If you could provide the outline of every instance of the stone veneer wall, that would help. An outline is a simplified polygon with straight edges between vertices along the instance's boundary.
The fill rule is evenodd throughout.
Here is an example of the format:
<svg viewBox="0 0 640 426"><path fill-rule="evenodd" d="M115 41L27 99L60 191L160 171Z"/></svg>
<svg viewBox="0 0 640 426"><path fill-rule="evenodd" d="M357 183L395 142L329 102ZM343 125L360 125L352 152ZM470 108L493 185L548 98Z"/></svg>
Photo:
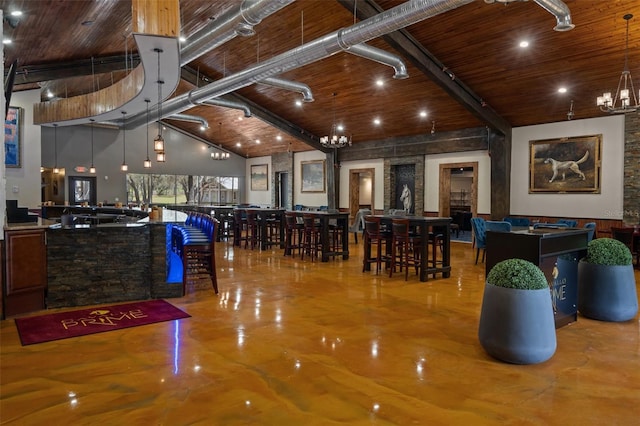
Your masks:
<svg viewBox="0 0 640 426"><path fill-rule="evenodd" d="M625 115L625 139L624 162L624 176L623 205L624 215L623 220L625 224L640 224L640 112L635 113L630 113Z"/></svg>
<svg viewBox="0 0 640 426"><path fill-rule="evenodd" d="M279 205L276 199L277 195L277 181L276 177L278 173L284 172L288 173L289 179L289 193L287 199L287 205L283 206L290 211L293 207L292 203L293 197L293 192L294 184L293 179L294 175L293 170L293 153L289 152L273 154L271 158L272 163L271 181L274 187L271 193L271 205L275 206Z"/></svg>
<svg viewBox="0 0 640 426"><path fill-rule="evenodd" d="M420 216L424 215L424 180L425 160L424 155L416 156L389 158L384 160L384 211L386 212L391 208L392 202L395 198L395 186L394 175L392 172L392 166L410 164L415 165L415 180L414 209L416 215Z"/></svg>

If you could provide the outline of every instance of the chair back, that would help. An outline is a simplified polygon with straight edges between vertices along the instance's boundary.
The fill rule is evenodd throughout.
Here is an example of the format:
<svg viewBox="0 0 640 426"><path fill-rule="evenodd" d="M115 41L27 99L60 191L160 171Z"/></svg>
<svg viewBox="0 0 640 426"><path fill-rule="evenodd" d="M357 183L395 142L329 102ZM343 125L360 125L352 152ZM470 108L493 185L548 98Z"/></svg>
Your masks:
<svg viewBox="0 0 640 426"><path fill-rule="evenodd" d="M303 214L303 224L305 231L309 232L318 231L319 231L319 224L316 220L316 216L312 214Z"/></svg>
<svg viewBox="0 0 640 426"><path fill-rule="evenodd" d="M364 221L364 228L365 234L369 239L375 239L379 238L380 234L380 218L375 217L371 216L365 216Z"/></svg>
<svg viewBox="0 0 640 426"><path fill-rule="evenodd" d="M510 222L506 221L485 221L486 231L503 232L511 232L512 228L512 226Z"/></svg>
<svg viewBox="0 0 640 426"><path fill-rule="evenodd" d="M477 217L470 219L474 237L475 241L475 246L478 248L486 248L486 228L485 219Z"/></svg>
<svg viewBox="0 0 640 426"><path fill-rule="evenodd" d="M565 219L560 219L558 220L557 220L556 224L564 224L568 227L576 227L577 225L577 220Z"/></svg>
<svg viewBox="0 0 640 426"><path fill-rule="evenodd" d="M393 218L392 221L392 234L394 238L399 239L404 239L409 240L409 230L410 224L408 219Z"/></svg>
<svg viewBox="0 0 640 426"><path fill-rule="evenodd" d="M531 224L529 218L517 217L506 217L502 220L508 222L513 226L522 227L527 227Z"/></svg>
<svg viewBox="0 0 640 426"><path fill-rule="evenodd" d="M589 242L594 238L596 229L596 223L594 222L589 222L584 225L585 230L586 228L588 232L588 242Z"/></svg>
<svg viewBox="0 0 640 426"><path fill-rule="evenodd" d="M371 210L367 209L361 209L359 210L358 210L355 216L353 224L349 227L349 232L358 232L364 230L364 217L367 215L371 215Z"/></svg>
<svg viewBox="0 0 640 426"><path fill-rule="evenodd" d="M633 238L634 228L630 227L629 228L611 227L612 238L617 240L625 244L632 252L633 242Z"/></svg>
<svg viewBox="0 0 640 426"><path fill-rule="evenodd" d="M285 213L285 222L286 228L290 229L294 229L296 228L298 224L297 219L295 214L289 213Z"/></svg>

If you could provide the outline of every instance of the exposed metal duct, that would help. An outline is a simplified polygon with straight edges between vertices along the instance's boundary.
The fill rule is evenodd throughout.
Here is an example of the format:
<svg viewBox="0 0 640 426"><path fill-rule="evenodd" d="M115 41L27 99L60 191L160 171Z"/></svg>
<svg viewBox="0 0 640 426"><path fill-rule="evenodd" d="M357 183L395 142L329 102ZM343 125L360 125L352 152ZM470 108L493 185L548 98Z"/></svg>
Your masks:
<svg viewBox="0 0 640 426"><path fill-rule="evenodd" d="M557 23L556 27L554 27L554 31L569 31L575 27L571 20L570 11L567 5L563 1L559 0L534 0L534 2L543 8L556 17Z"/></svg>
<svg viewBox="0 0 640 426"><path fill-rule="evenodd" d="M276 77L270 77L258 82L258 83L301 93L303 96L303 102L313 102L314 100L313 94L309 86L303 83L283 79Z"/></svg>
<svg viewBox="0 0 640 426"><path fill-rule="evenodd" d="M405 79L409 77L406 66L400 57L383 50L363 43L350 47L347 52L391 67L395 69L394 79Z"/></svg>
<svg viewBox="0 0 640 426"><path fill-rule="evenodd" d="M245 117L251 117L252 115L249 107L245 104L241 103L220 98L213 98L208 100L198 102L194 105L207 105L224 107L229 108L238 109L243 111Z"/></svg>
<svg viewBox="0 0 640 426"><path fill-rule="evenodd" d="M207 120L202 117L199 116L186 114L177 113L165 118L167 118L168 119L182 121L198 123L205 128L209 128L209 125Z"/></svg>
<svg viewBox="0 0 640 426"><path fill-rule="evenodd" d="M189 37L188 44L181 51L180 65L184 66L195 59L225 43L239 35L244 36L249 36L254 34L253 26L257 25L265 18L294 2L296 0L245 0L218 17L209 25Z"/></svg>
<svg viewBox="0 0 640 426"><path fill-rule="evenodd" d="M474 0L412 0L380 13L375 16L334 32L267 60L259 64L182 95L172 98L163 104L163 115L168 116L189 108L193 103L223 95L253 84L265 79L315 62L347 49L357 44L362 43L472 2ZM145 124L145 114L139 114L130 119L128 125L134 128ZM151 114L158 115L157 106L153 107Z"/></svg>

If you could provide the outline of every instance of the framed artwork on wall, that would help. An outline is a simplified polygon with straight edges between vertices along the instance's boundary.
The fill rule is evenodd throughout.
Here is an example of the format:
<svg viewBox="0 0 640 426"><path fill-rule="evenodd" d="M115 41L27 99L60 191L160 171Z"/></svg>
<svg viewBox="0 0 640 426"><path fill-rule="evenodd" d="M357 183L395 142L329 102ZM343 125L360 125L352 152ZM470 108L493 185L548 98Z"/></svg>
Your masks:
<svg viewBox="0 0 640 426"><path fill-rule="evenodd" d="M301 161L301 192L316 193L325 193L325 160L315 160L311 161Z"/></svg>
<svg viewBox="0 0 640 426"><path fill-rule="evenodd" d="M251 183L251 191L268 191L268 164L261 164L259 165L251 165L251 177L250 175Z"/></svg>
<svg viewBox="0 0 640 426"><path fill-rule="evenodd" d="M22 145L21 141L22 135L22 108L10 106L5 120L4 133L5 155L5 166L8 168L21 168L21 153Z"/></svg>
<svg viewBox="0 0 640 426"><path fill-rule="evenodd" d="M600 193L601 153L602 135L594 135L530 141L530 178L529 193Z"/></svg>

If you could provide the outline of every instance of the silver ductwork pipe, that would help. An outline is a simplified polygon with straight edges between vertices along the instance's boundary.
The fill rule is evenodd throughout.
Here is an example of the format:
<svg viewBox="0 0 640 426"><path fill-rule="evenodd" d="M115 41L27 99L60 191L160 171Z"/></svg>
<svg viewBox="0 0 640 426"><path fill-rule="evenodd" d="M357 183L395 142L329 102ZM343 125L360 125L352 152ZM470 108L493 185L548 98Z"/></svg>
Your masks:
<svg viewBox="0 0 640 426"><path fill-rule="evenodd" d="M202 117L194 115L176 113L166 117L168 119L182 121L198 123L205 128L209 128L208 121Z"/></svg>
<svg viewBox="0 0 640 426"><path fill-rule="evenodd" d="M379 63L390 66L395 69L394 79L405 79L409 77L406 66L400 57L385 51L363 43L349 47L346 51L357 56L372 60Z"/></svg>
<svg viewBox="0 0 640 426"><path fill-rule="evenodd" d="M213 98L208 100L197 102L196 105L204 105L217 106L236 109L244 111L244 117L251 117L252 115L249 107L242 103L231 101L225 99L219 98Z"/></svg>
<svg viewBox="0 0 640 426"><path fill-rule="evenodd" d="M291 91L300 92L303 96L303 102L313 102L314 100L313 94L309 86L303 83L283 79L276 77L270 77L258 82L258 83L275 87Z"/></svg>
<svg viewBox="0 0 640 426"><path fill-rule="evenodd" d="M257 25L265 18L294 2L296 0L245 0L218 17L208 25L188 38L188 44L181 51L180 65L184 66L195 59L225 43L239 35L248 36L254 33L253 26Z"/></svg>
<svg viewBox="0 0 640 426"><path fill-rule="evenodd" d="M557 23L556 27L554 27L554 31L569 31L575 27L571 20L570 11L567 5L563 1L559 0L534 0L534 2L550 13L556 17Z"/></svg>
<svg viewBox="0 0 640 426"><path fill-rule="evenodd" d="M169 100L162 105L163 115L168 116L188 109L194 103L224 95L263 80L318 61L362 43L472 2L474 0L411 0L351 26L334 32L286 52L264 61L259 64ZM146 116L143 112L130 119L127 127L135 128L146 123ZM150 112L154 117L159 113L157 104Z"/></svg>

